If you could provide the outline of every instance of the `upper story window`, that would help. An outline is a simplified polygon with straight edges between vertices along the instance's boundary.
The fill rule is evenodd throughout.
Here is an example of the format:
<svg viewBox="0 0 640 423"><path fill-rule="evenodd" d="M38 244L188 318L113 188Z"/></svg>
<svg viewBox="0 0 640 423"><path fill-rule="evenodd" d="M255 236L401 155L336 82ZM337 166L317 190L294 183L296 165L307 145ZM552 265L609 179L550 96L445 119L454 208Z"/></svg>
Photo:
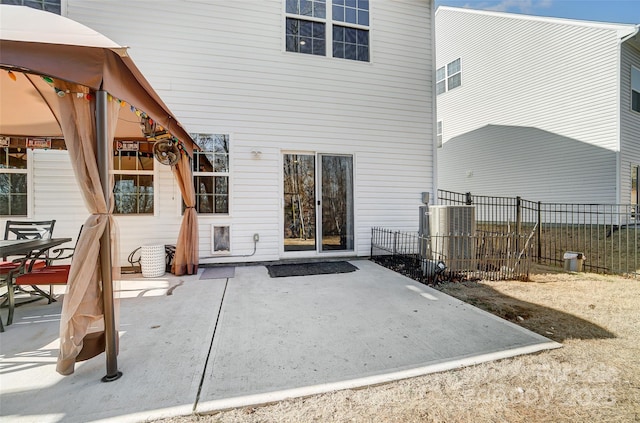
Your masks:
<svg viewBox="0 0 640 423"><path fill-rule="evenodd" d="M369 61L369 0L286 0L286 51L342 58L359 61Z"/></svg>
<svg viewBox="0 0 640 423"><path fill-rule="evenodd" d="M193 180L196 197L196 211L200 214L229 214L229 179L230 171L229 148L229 135L213 134L191 134L192 138L202 150L193 152Z"/></svg>
<svg viewBox="0 0 640 423"><path fill-rule="evenodd" d="M12 139L2 137L0 143L0 216L27 216L28 194L27 186L28 168L27 152L23 145L21 146Z"/></svg>
<svg viewBox="0 0 640 423"><path fill-rule="evenodd" d="M22 5L37 9L43 10L57 14L61 14L61 0L1 0L1 4Z"/></svg>
<svg viewBox="0 0 640 423"><path fill-rule="evenodd" d="M153 143L149 142L125 141L114 141L114 148L113 171L115 184L114 189L114 214L152 214L154 210L154 168Z"/></svg>
<svg viewBox="0 0 640 423"><path fill-rule="evenodd" d="M461 86L461 59L459 58L436 70L436 94L438 95L455 88Z"/></svg>
<svg viewBox="0 0 640 423"><path fill-rule="evenodd" d="M308 54L322 55L326 55L326 47L325 24L320 22L307 21L301 19L287 18L286 23L287 51L291 51Z"/></svg>
<svg viewBox="0 0 640 423"><path fill-rule="evenodd" d="M333 0L332 5L332 16L333 20L353 24L357 24L365 26L369 25L369 0Z"/></svg>
<svg viewBox="0 0 640 423"><path fill-rule="evenodd" d="M436 136L437 146L438 148L442 147L443 133L443 123L440 119L440 121L437 121L436 132Z"/></svg>
<svg viewBox="0 0 640 423"><path fill-rule="evenodd" d="M640 112L640 70L632 66L631 69L631 88L632 106L632 110L637 111L635 112Z"/></svg>

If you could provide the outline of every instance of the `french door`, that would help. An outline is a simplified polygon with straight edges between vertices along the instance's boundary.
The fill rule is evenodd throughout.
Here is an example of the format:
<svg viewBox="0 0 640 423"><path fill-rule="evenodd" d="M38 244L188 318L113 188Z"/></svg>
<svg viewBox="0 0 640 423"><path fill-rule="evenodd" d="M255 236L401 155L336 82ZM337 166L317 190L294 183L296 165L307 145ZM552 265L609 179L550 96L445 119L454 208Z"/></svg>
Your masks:
<svg viewBox="0 0 640 423"><path fill-rule="evenodd" d="M287 154L283 154L283 235L285 252L304 251L315 252L350 251L354 249L353 169L353 157L348 155L310 154Z"/></svg>

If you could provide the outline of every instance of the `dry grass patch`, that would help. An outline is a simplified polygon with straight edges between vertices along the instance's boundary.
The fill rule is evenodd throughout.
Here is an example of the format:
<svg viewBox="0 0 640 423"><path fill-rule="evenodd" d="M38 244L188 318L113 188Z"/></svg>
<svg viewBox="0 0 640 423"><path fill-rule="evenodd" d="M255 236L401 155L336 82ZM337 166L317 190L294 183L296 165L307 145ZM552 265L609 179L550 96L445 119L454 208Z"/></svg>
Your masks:
<svg viewBox="0 0 640 423"><path fill-rule="evenodd" d="M443 291L564 344L564 348L479 365L358 390L346 390L306 398L289 400L266 406L236 409L208 416L191 416L161 420L165 423L207 422L542 422L640 422L640 281L592 274L536 273L530 282L503 281L474 283L445 284L438 287Z"/></svg>

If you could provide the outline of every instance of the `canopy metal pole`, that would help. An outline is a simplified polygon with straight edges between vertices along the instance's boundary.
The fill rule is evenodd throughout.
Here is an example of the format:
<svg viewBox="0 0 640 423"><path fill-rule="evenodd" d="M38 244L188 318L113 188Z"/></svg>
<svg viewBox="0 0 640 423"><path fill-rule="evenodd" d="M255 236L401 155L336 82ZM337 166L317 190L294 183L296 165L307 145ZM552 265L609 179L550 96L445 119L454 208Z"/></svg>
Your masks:
<svg viewBox="0 0 640 423"><path fill-rule="evenodd" d="M110 224L108 220L105 230L100 240L100 262L102 279L104 318L106 363L107 373L102 379L103 383L117 380L122 376L122 372L118 371L117 358L117 334L115 324L111 247ZM110 211L110 179L109 158L110 152L108 134L107 92L99 89L96 93L96 120L97 142L97 157L99 174L107 208Z"/></svg>

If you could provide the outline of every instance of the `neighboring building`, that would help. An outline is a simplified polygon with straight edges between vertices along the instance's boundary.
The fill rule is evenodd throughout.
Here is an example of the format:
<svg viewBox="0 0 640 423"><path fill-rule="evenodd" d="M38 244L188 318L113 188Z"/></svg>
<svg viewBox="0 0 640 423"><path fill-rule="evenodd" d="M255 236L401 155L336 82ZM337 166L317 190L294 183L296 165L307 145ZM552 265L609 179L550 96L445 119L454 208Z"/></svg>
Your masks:
<svg viewBox="0 0 640 423"><path fill-rule="evenodd" d="M46 11L61 15L61 0L0 0L0 4L17 5L22 5L37 9Z"/></svg>
<svg viewBox="0 0 640 423"><path fill-rule="evenodd" d="M373 2L356 0L147 1L109 1L69 0L62 2L61 14L99 31L119 44L130 46L130 56L175 115L204 151L194 155L201 263L269 261L290 258L369 256L371 227L380 226L416 231L422 192L435 193L435 130L433 1L417 0ZM116 218L120 231L120 261L123 266L130 251L145 243L174 243L180 227L183 205L170 168L153 160L149 143L120 143L115 146ZM6 155L18 165L0 172L25 175L12 179L23 181L25 204L16 209L16 219L58 219L54 235L75 237L87 214L65 151L24 150ZM0 224L11 216L0 216Z"/></svg>
<svg viewBox="0 0 640 423"><path fill-rule="evenodd" d="M438 150L438 184L441 189L477 194L522 197L533 201L592 203L639 203L638 178L640 163L640 36L636 25L601 23L444 7L439 7L436 13L436 74L438 139L443 145Z"/></svg>

